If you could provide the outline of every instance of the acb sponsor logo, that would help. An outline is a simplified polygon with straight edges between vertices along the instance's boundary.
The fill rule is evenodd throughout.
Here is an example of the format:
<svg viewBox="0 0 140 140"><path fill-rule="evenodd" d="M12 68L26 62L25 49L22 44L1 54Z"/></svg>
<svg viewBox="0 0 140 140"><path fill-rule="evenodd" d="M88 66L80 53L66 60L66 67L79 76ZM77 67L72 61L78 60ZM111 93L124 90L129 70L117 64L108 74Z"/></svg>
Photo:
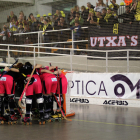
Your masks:
<svg viewBox="0 0 140 140"><path fill-rule="evenodd" d="M70 98L70 102L77 103L84 103L88 104L89 102L89 100L87 99L75 98Z"/></svg>
<svg viewBox="0 0 140 140"><path fill-rule="evenodd" d="M103 104L106 105L113 105L124 106L128 106L128 102L127 101L123 101L113 100L105 100Z"/></svg>

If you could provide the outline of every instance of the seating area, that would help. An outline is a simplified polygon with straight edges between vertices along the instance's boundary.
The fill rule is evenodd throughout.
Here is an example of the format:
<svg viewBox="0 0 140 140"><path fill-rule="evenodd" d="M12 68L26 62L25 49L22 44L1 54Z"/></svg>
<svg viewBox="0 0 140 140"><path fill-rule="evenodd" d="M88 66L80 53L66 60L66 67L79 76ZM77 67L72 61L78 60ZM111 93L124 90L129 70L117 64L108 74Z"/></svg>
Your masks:
<svg viewBox="0 0 140 140"><path fill-rule="evenodd" d="M89 34L88 36L88 32L92 26L92 28L94 27L99 29L102 30L102 28L110 29L110 27L114 28L118 24L139 25L140 21L140 14L139 9L140 5L140 1L133 0L131 3L127 3L121 2L120 5L116 4L116 0L112 0L110 5L108 0L98 0L98 1L95 6L91 4L93 3L87 2L87 5L84 5L80 7L77 5L71 8L69 13L66 14L64 11L61 11L56 9L55 13L47 13L43 15L38 14L34 15L33 13L29 13L28 18L24 13L24 11L19 11L19 15L15 15L13 11L11 11L9 15L7 17L7 22L3 27L3 29L1 29L0 38L0 43L5 44L14 44L18 45L25 44L46 43L56 42L60 42L72 40L72 31L73 29L73 39L74 41L81 40L88 40ZM45 47L60 47L64 48L71 47L71 44L59 43L60 44L50 45L51 44L43 45ZM74 48L85 49L89 48L87 43L74 43ZM65 29L69 27L72 30L69 30L65 30L57 32L47 32L45 31L54 30L58 30ZM121 14L118 14L118 10L122 5L125 10L125 12ZM57 50L55 49L49 50L48 48L48 52L54 52ZM38 41L38 32L42 30L42 34L41 32ZM20 35L14 35L18 33L25 33ZM86 29L82 29L82 27L89 27ZM31 33L28 32L36 32L36 34ZM43 51L47 51L44 48ZM64 51L60 51L61 54ZM77 29L74 28L79 28Z"/></svg>

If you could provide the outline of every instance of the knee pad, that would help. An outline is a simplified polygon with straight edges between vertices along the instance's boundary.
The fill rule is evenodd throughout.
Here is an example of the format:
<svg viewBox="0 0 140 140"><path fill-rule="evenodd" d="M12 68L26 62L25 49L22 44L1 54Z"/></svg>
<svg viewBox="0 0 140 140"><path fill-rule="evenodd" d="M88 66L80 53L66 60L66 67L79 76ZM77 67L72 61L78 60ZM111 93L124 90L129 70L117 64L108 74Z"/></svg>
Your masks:
<svg viewBox="0 0 140 140"><path fill-rule="evenodd" d="M39 97L41 98L37 98L37 103L39 104L44 103L44 101L43 97Z"/></svg>
<svg viewBox="0 0 140 140"><path fill-rule="evenodd" d="M42 94L36 94L37 102L39 104L44 103L44 98L43 100Z"/></svg>
<svg viewBox="0 0 140 140"><path fill-rule="evenodd" d="M31 96L26 96L26 101L25 99L26 103L27 104L32 104L33 95L29 95Z"/></svg>
<svg viewBox="0 0 140 140"><path fill-rule="evenodd" d="M32 99L26 98L26 104L32 104Z"/></svg>

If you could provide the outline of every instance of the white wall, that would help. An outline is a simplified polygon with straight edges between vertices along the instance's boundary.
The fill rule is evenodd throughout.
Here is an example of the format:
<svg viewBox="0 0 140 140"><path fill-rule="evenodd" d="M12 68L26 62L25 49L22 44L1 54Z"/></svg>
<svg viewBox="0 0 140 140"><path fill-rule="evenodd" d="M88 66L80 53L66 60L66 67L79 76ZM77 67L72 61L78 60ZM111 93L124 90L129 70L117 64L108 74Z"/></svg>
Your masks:
<svg viewBox="0 0 140 140"><path fill-rule="evenodd" d="M26 16L27 19L30 13L32 13L36 16L38 14L40 14L42 16L44 14L48 15L47 14L52 12L52 7L50 6L40 5L40 3L36 0L35 5L31 6L26 5L22 6L21 6L14 8L11 6L11 8L7 10L1 11L0 14L0 20L1 18L0 23L8 22L7 21L7 15L10 15L10 11L13 11L16 16L17 14L17 18L19 16L19 12L22 10L23 11L25 16Z"/></svg>
<svg viewBox="0 0 140 140"><path fill-rule="evenodd" d="M20 3L21 2L32 3L33 5L34 1L35 0L0 0L1 1L6 1L15 2L19 2Z"/></svg>
<svg viewBox="0 0 140 140"><path fill-rule="evenodd" d="M98 2L98 0L77 0L77 5L79 5L79 7L84 6L82 5L86 6L87 4L87 2L91 2L92 5L96 6L96 2ZM122 0L116 0L116 3L119 4L124 1ZM106 0L104 0L104 3L106 3ZM109 1L110 1L111 0L109 0ZM110 3L109 2L109 4L110 4Z"/></svg>

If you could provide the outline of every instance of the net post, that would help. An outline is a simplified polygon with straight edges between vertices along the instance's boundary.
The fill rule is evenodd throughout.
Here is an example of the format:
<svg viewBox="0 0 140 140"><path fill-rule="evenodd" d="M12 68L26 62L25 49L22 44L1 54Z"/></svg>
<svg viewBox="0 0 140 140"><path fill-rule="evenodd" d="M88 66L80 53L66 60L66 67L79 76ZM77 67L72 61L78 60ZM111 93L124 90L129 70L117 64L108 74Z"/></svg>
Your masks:
<svg viewBox="0 0 140 140"><path fill-rule="evenodd" d="M72 31L72 48L70 52L70 60L71 70L72 72L72 59L74 52L73 53L74 49L73 51L74 44L73 39L73 29Z"/></svg>
<svg viewBox="0 0 140 140"><path fill-rule="evenodd" d="M38 57L40 57L40 53L39 52L40 52L39 45L39 33L38 31Z"/></svg>
<svg viewBox="0 0 140 140"><path fill-rule="evenodd" d="M35 45L34 47L34 67L35 65Z"/></svg>
<svg viewBox="0 0 140 140"><path fill-rule="evenodd" d="M108 71L108 52L106 52L106 74Z"/></svg>
<svg viewBox="0 0 140 140"><path fill-rule="evenodd" d="M86 72L88 72L88 57L86 57L87 61L86 68Z"/></svg>
<svg viewBox="0 0 140 140"><path fill-rule="evenodd" d="M9 48L9 44L8 46L8 64L10 64L10 57Z"/></svg>
<svg viewBox="0 0 140 140"><path fill-rule="evenodd" d="M127 51L127 73L129 73L129 51Z"/></svg>

